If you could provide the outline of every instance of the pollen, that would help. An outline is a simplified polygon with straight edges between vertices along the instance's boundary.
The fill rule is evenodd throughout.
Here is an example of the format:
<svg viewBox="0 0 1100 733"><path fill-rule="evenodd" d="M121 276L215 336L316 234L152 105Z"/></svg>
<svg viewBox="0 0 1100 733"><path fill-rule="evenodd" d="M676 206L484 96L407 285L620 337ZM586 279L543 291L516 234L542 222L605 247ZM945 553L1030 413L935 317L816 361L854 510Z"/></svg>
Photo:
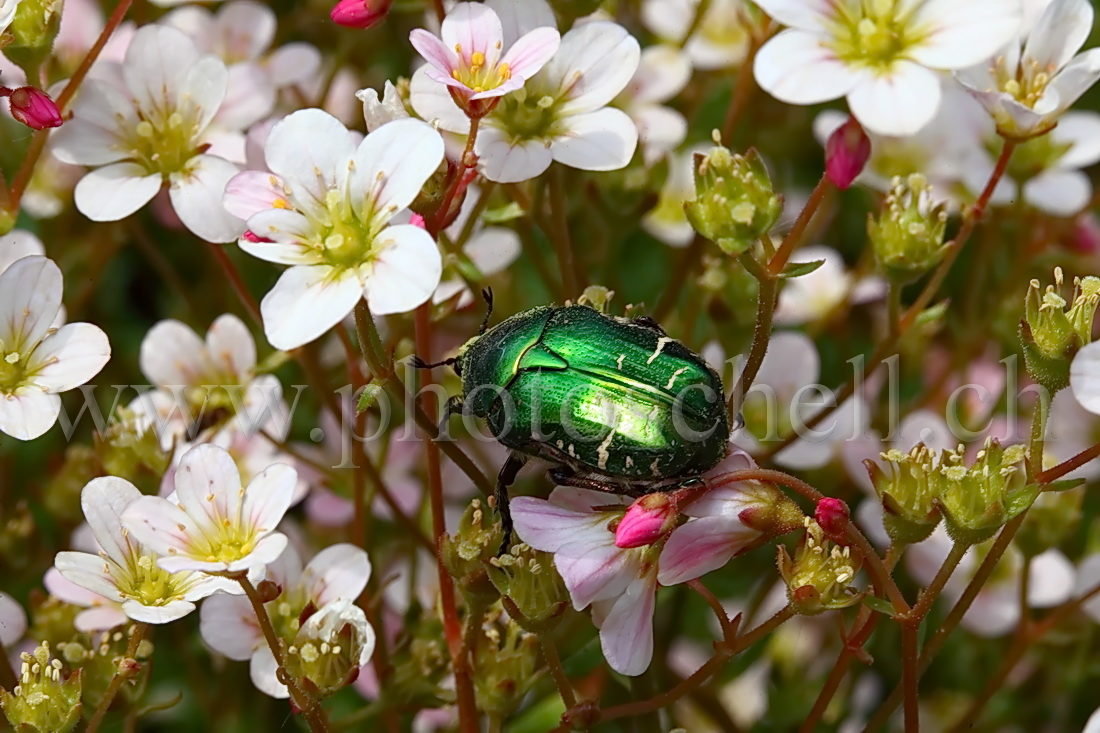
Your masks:
<svg viewBox="0 0 1100 733"><path fill-rule="evenodd" d="M273 208L278 209L290 209L291 207L290 203L284 198L276 198L272 203Z"/></svg>
<svg viewBox="0 0 1100 733"><path fill-rule="evenodd" d="M475 71L485 65L485 57L483 53L479 51L475 51L471 56L471 69Z"/></svg>

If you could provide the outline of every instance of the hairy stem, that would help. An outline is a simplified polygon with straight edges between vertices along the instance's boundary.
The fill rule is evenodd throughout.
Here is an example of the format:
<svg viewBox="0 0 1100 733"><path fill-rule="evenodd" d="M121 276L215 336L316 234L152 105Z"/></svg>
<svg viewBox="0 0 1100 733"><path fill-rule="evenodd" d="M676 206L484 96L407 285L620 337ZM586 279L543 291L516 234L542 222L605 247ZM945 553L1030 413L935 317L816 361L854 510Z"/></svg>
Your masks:
<svg viewBox="0 0 1100 733"><path fill-rule="evenodd" d="M112 678L84 733L94 733L99 727L118 693L129 676L119 671ZM136 656L138 648L148 629L148 623L136 623L131 627L125 660L133 660Z"/></svg>

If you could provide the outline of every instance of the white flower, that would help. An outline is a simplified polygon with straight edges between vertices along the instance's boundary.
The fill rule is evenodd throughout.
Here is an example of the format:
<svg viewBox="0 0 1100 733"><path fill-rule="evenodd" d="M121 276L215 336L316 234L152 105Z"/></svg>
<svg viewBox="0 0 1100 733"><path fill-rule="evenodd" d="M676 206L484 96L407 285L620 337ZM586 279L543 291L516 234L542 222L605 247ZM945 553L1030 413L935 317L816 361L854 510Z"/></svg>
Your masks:
<svg viewBox="0 0 1100 733"><path fill-rule="evenodd" d="M396 88L388 79L384 85L383 95L380 100L377 90L371 89L363 89L356 92L356 97L363 103L363 114L368 132L372 132L388 122L410 117Z"/></svg>
<svg viewBox="0 0 1100 733"><path fill-rule="evenodd" d="M16 229L5 235L0 237L0 273L2 273L15 262L24 257L37 255L44 256L46 252L41 241L34 233L21 229Z"/></svg>
<svg viewBox="0 0 1100 733"><path fill-rule="evenodd" d="M1011 184L1019 177L1023 179L1022 193L1025 201L1044 213L1060 217L1071 217L1083 211L1088 205L1092 196L1091 179L1082 170L1100 161L1100 113L1089 111L1071 111L1063 114L1056 127L1047 134L1020 144L1010 160L1008 190L1015 194L1015 188Z"/></svg>
<svg viewBox="0 0 1100 733"><path fill-rule="evenodd" d="M685 36L691 28L702 3L698 0L645 0L642 5L642 21L648 29L666 41L684 48L694 65L701 70L714 70L738 65L743 62L748 52L751 28L747 24L750 11L744 0L710 0L706 5L705 15L698 23L690 38L684 41Z"/></svg>
<svg viewBox="0 0 1100 733"><path fill-rule="evenodd" d="M555 27L536 27L516 38L506 38L501 19L491 6L479 3L459 2L448 12L442 23L440 38L421 28L410 32L410 42L429 64L424 68L427 77L453 91L459 104L475 110L477 100L492 100L521 88L525 81L541 69L559 48L560 36Z"/></svg>
<svg viewBox="0 0 1100 733"><path fill-rule="evenodd" d="M651 165L683 142L687 134L687 122L681 113L663 104L679 94L690 80L692 72L691 63L685 54L674 46L658 45L645 48L641 53L639 66L634 76L624 91L612 103L629 114L637 127L646 165Z"/></svg>
<svg viewBox="0 0 1100 733"><path fill-rule="evenodd" d="M261 302L266 337L276 348L292 349L316 339L347 316L361 298L366 298L375 315L408 312L428 300L439 282L442 266L440 254L431 237L420 227L393 223L394 217L411 203L443 160L443 139L430 125L418 120L397 120L380 127L356 145L356 137L337 120L319 109L297 111L275 125L264 148L270 173L247 171L233 180L227 189L225 206L248 222L249 232L240 242L241 248L259 258L291 266Z"/></svg>
<svg viewBox="0 0 1100 733"><path fill-rule="evenodd" d="M0 34L4 31L13 20L21 0L0 0Z"/></svg>
<svg viewBox="0 0 1100 733"><path fill-rule="evenodd" d="M0 275L0 431L20 440L31 440L44 434L56 421L61 405L59 394L84 384L98 373L110 358L111 350L106 334L96 326L83 322L53 327L60 311L63 285L61 272L51 260L38 256L28 256L17 260Z"/></svg>
<svg viewBox="0 0 1100 733"><path fill-rule="evenodd" d="M780 24L791 26L764 44L755 58L754 74L761 87L780 100L792 104L815 104L846 96L853 116L869 131L886 136L914 134L932 119L940 104L940 83L934 70L959 70L990 58L1019 31L1021 19L1020 0L759 0L758 5Z"/></svg>
<svg viewBox="0 0 1100 733"><path fill-rule="evenodd" d="M215 122L232 129L243 128L264 117L274 109L278 91L310 80L320 74L321 56L317 48L307 43L291 43L269 52L276 33L276 15L269 7L250 0L237 0L224 5L215 13L194 4L175 9L158 22L181 30L193 40L200 52L213 54L222 59L228 68L229 76L225 101L219 109Z"/></svg>
<svg viewBox="0 0 1100 733"><path fill-rule="evenodd" d="M65 162L93 167L75 187L75 204L82 214L95 221L116 221L127 217L149 202L167 182L173 208L183 223L196 235L212 243L236 240L244 226L221 207L221 197L227 182L237 171L236 165L204 150L211 123L225 99L229 73L221 60L211 55L201 55L192 40L174 28L151 24L136 31L121 67L106 63L98 76L85 80L73 109L73 117L55 136L54 154Z"/></svg>
<svg viewBox="0 0 1100 733"><path fill-rule="evenodd" d="M647 233L671 247L686 247L693 239L695 232L687 218L684 208L685 202L696 199L694 157L696 153L705 153L711 146L695 146L684 151L668 154L668 175L658 194L657 204L643 216L641 224Z"/></svg>
<svg viewBox="0 0 1100 733"><path fill-rule="evenodd" d="M1086 410L1094 414L1100 414L1100 342L1093 342L1080 349L1073 359L1070 369L1070 381L1073 394L1079 404Z"/></svg>
<svg viewBox="0 0 1100 733"><path fill-rule="evenodd" d="M1018 40L1014 39L989 61L958 72L955 76L986 108L995 121L999 132L1009 137L1024 138L1042 134L1057 124L1060 116L1100 78L1100 48L1077 54L1091 33L1094 11L1089 0L1052 0L1033 25L1025 25Z"/></svg>
<svg viewBox="0 0 1100 733"><path fill-rule="evenodd" d="M605 171L623 168L634 155L638 133L635 124L624 112L607 106L628 84L639 64L640 45L622 26L606 21L592 21L573 28L562 38L559 50L547 64L520 89L504 97L481 122L475 146L483 176L497 182L520 182L542 174L553 161L584 170ZM465 134L469 132L469 119L423 66L411 77L411 105L422 118L436 122L444 130ZM521 15L517 4L495 4L503 22L506 44L546 16L525 6Z"/></svg>
<svg viewBox="0 0 1100 733"><path fill-rule="evenodd" d="M342 543L327 547L316 555L303 570L298 553L290 546L267 570L267 578L283 589L278 598L265 604L277 634L289 645L293 642L300 627L299 620L304 611L315 611L337 602L354 602L362 592L371 574L371 564L365 552L353 545ZM202 638L215 651L237 661L250 660L250 676L256 688L273 697L288 698L288 690L276 677L277 665L258 625L254 611L249 601L241 596L218 595L205 602L200 612Z"/></svg>
<svg viewBox="0 0 1100 733"><path fill-rule="evenodd" d="M516 532L521 540L535 549L553 553L555 565L569 591L575 610L581 610L592 604L593 620L600 629L601 647L610 666L621 674L636 676L648 669L653 649L653 615L657 585L657 548L649 545L626 549L615 545L615 532L608 527L609 523L622 517L631 499L599 492L558 486L550 495L549 501L531 497L520 497L513 500L511 506ZM622 506L622 510L605 510L609 506Z"/></svg>
<svg viewBox="0 0 1100 733"><path fill-rule="evenodd" d="M6 593L0 591L0 649L11 646L21 640L27 631L27 619L25 611L17 601Z"/></svg>
<svg viewBox="0 0 1100 733"><path fill-rule="evenodd" d="M120 606L125 616L136 621L159 624L179 619L194 610L196 601L225 588L226 581L198 573L169 571L157 565L157 555L123 528L122 514L143 495L125 479L110 476L91 480L84 488L81 495L81 503L86 520L101 550L98 554L66 551L58 553L54 565L65 579ZM89 628L101 625L85 617L81 625ZM93 601L79 605L94 606Z"/></svg>
<svg viewBox="0 0 1100 733"><path fill-rule="evenodd" d="M825 246L810 246L799 249L794 256L794 261L803 263L823 261L815 270L805 275L787 280L780 292L774 322L784 325L800 324L826 317L838 306L849 300L854 304L866 303L884 297L887 284L879 277L869 277L857 281L848 271L839 252Z"/></svg>
<svg viewBox="0 0 1100 733"><path fill-rule="evenodd" d="M217 573L249 572L251 577L280 556L287 544L287 537L276 530L292 499L297 481L296 471L287 464L274 464L258 475L245 487L241 486L240 474L231 456L220 447L203 443L184 454L175 475L175 493L167 499L143 495L123 511L122 523L132 535L159 555L158 566L172 573L189 570Z"/></svg>

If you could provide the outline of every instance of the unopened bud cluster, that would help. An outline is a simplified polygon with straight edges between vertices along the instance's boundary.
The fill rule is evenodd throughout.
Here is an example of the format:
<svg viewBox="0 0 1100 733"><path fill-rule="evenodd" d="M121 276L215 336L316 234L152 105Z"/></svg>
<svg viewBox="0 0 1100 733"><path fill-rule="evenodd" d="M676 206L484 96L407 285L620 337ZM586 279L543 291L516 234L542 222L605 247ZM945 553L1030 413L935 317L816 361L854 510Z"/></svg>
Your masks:
<svg viewBox="0 0 1100 733"><path fill-rule="evenodd" d="M51 658L49 644L45 641L32 652L22 654L18 683L11 692L0 688L0 707L15 730L45 733L65 733L75 728L81 717L81 676L79 672L65 678L62 674L62 664L60 660Z"/></svg>
<svg viewBox="0 0 1100 733"><path fill-rule="evenodd" d="M1060 268L1054 268L1054 284L1043 288L1038 280L1031 280L1025 303L1025 313L1019 327L1027 368L1032 378L1052 392L1056 392L1068 385L1070 362L1081 347L1091 342L1093 322L1100 299L1100 277L1075 278L1073 292L1068 300L1061 294L1064 278Z"/></svg>
<svg viewBox="0 0 1100 733"><path fill-rule="evenodd" d="M500 525L494 521L479 499L474 499L468 506L453 535L445 534L442 539L441 554L445 567L471 605L486 605L496 600L498 594L487 574L487 567L494 558L502 542L503 535Z"/></svg>
<svg viewBox="0 0 1100 733"><path fill-rule="evenodd" d="M939 523L941 516L938 505L939 487L934 478L938 472L939 457L922 444L915 447L908 453L893 449L880 454L884 464L880 465L870 460L864 461L874 487L883 505L883 518L884 526L892 542L898 545L917 543L927 538Z"/></svg>
<svg viewBox="0 0 1100 733"><path fill-rule="evenodd" d="M500 613L495 613L482 625L474 653L474 685L479 709L498 719L508 716L518 709L533 682L537 679L538 661L538 643L535 635L526 631L513 620L504 621Z"/></svg>
<svg viewBox="0 0 1100 733"><path fill-rule="evenodd" d="M286 667L290 675L300 681L310 694L319 697L327 697L353 682L358 676L359 668L369 660L374 648L374 635L362 609L348 601L337 601L329 604L313 615L302 625L292 644L287 648Z"/></svg>
<svg viewBox="0 0 1100 733"><path fill-rule="evenodd" d="M775 194L765 165L755 150L751 149L744 155L734 154L728 149L718 145L705 154L695 154L695 198L684 204L686 214L694 229L702 236L716 243L728 254L736 256L748 249L761 236L771 229L782 212L782 199Z"/></svg>
<svg viewBox="0 0 1100 733"><path fill-rule="evenodd" d="M821 526L813 519L806 517L804 521L805 535L792 560L784 545L779 546L777 563L780 574L787 586L789 602L798 613L804 615L815 615L830 610L842 609L858 603L863 597L850 586L860 565L851 555L848 547L831 546Z"/></svg>
<svg viewBox="0 0 1100 733"><path fill-rule="evenodd" d="M877 262L887 276L899 283L907 283L920 277L938 264L947 251L944 242L947 218L945 202L934 202L931 187L923 175L915 173L905 179L895 178L878 217L869 216L868 232Z"/></svg>
<svg viewBox="0 0 1100 733"><path fill-rule="evenodd" d="M552 555L534 549L521 543L512 546L508 553L490 559L487 570L492 583L501 595L502 604L512 618L525 630L535 633L544 632L554 627L569 605L569 596L560 576L554 567Z"/></svg>

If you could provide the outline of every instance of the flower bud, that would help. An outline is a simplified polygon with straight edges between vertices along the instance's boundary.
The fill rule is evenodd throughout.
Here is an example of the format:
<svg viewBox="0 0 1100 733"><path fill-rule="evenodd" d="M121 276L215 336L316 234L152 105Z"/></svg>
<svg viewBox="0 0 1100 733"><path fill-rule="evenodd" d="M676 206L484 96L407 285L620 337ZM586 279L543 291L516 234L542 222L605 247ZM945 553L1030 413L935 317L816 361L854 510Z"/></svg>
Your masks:
<svg viewBox="0 0 1100 733"><path fill-rule="evenodd" d="M852 116L847 121L835 130L829 138L825 147L826 174L829 180L840 189L848 189L867 164L871 154L871 142L861 126Z"/></svg>
<svg viewBox="0 0 1100 733"><path fill-rule="evenodd" d="M474 651L473 666L477 673L474 677L474 686L479 710L483 710L496 719L505 718L517 710L537 676L538 662L538 645L536 635L527 632L512 620L503 623L499 617L483 624Z"/></svg>
<svg viewBox="0 0 1100 733"><path fill-rule="evenodd" d="M23 652L18 683L12 691L0 689L0 707L15 730L42 733L66 733L74 729L81 718L81 675L79 671L63 679L61 672L63 665L59 659L51 659L49 644L45 641L31 653Z"/></svg>
<svg viewBox="0 0 1100 733"><path fill-rule="evenodd" d="M339 0L330 13L331 19L338 24L348 28L361 29L371 28L381 22L387 15L392 4L392 0Z"/></svg>
<svg viewBox="0 0 1100 733"><path fill-rule="evenodd" d="M511 547L508 553L490 559L487 569L491 581L502 597L502 603L510 616L524 629L533 633L542 633L553 628L569 605L569 595L561 578L554 566L552 554L535 550L521 543Z"/></svg>
<svg viewBox="0 0 1100 733"><path fill-rule="evenodd" d="M679 516L675 503L666 493L655 493L643 496L633 503L619 522L615 530L615 543L617 547L628 549L653 544L675 528Z"/></svg>
<svg viewBox="0 0 1100 733"><path fill-rule="evenodd" d="M58 127L62 125L64 121L57 106L47 93L34 87L27 86L11 90L0 91L0 96L5 96L9 98L11 114L16 120L33 129L38 130Z"/></svg>
<svg viewBox="0 0 1100 733"><path fill-rule="evenodd" d="M869 215L868 232L876 259L885 274L896 282L904 284L918 278L938 264L946 253L944 242L947 218L945 202L933 203L932 189L923 175L914 172L905 181L895 177L893 187L885 199L883 209L877 218Z"/></svg>
<svg viewBox="0 0 1100 733"><path fill-rule="evenodd" d="M828 497L819 500L815 510L815 520L829 538L835 538L843 536L848 527L850 519L850 511L846 503L839 499Z"/></svg>
<svg viewBox="0 0 1100 733"><path fill-rule="evenodd" d="M62 0L21 0L18 5L8 31L12 39L10 44L3 50L5 55L24 70L28 79L36 79L38 68L50 55L59 29L63 4Z"/></svg>
<svg viewBox="0 0 1100 733"><path fill-rule="evenodd" d="M487 574L487 567L496 554L502 543L503 535L500 525L487 516L480 499L474 499L466 509L453 535L445 534L442 539L441 554L444 565L450 575L454 577L458 588L473 606L482 606L496 601L498 594Z"/></svg>
<svg viewBox="0 0 1100 733"><path fill-rule="evenodd" d="M939 486L933 477L938 469L938 457L922 444L915 447L907 454L895 449L884 452L881 456L885 463L882 467L870 460L864 461L874 488L883 505L883 524L892 542L900 546L921 542L931 534L942 517L937 503Z"/></svg>
<svg viewBox="0 0 1100 733"><path fill-rule="evenodd" d="M1074 356L1081 347L1091 342L1093 321L1100 299L1100 278L1091 276L1075 279L1073 294L1069 302L1058 292L1062 289L1063 275L1060 268L1054 268L1054 285L1049 285L1042 292L1039 280L1031 280L1025 303L1025 313L1020 325L1020 334L1028 373L1053 394L1068 385L1070 364Z"/></svg>
<svg viewBox="0 0 1100 733"><path fill-rule="evenodd" d="M830 549L823 530L817 522L807 517L804 523L806 532L793 560L783 545L778 547L778 569L788 588L788 599L797 612L803 615L815 615L828 610L836 610L852 606L860 601L863 594L855 592L849 584L854 579L859 566L852 558L848 547L841 548L834 546Z"/></svg>
<svg viewBox="0 0 1100 733"><path fill-rule="evenodd" d="M780 536L794 531L803 526L806 518L799 506L785 493L772 484L754 481L744 481L737 484L746 507L738 513L738 518L745 526L755 530L768 539Z"/></svg>
<svg viewBox="0 0 1100 733"><path fill-rule="evenodd" d="M374 649L375 637L362 609L348 601L342 600L327 604L308 619L299 630L292 645L287 649L286 662L287 671L312 694L323 698L331 695L354 681L360 668L369 661Z"/></svg>
<svg viewBox="0 0 1100 733"><path fill-rule="evenodd" d="M356 97L362 102L364 116L368 132L372 132L390 121L407 118L410 116L405 106L402 93L388 80L384 84L383 94L380 100L378 93L375 89L362 89L356 93ZM407 95L407 83L404 88Z"/></svg>
<svg viewBox="0 0 1100 733"><path fill-rule="evenodd" d="M695 154L695 198L684 204L686 214L693 227L699 234L716 243L729 255L736 256L748 249L756 239L770 230L782 212L782 199L774 193L768 172L759 155L751 148L743 157L720 145L711 149L708 154Z"/></svg>
<svg viewBox="0 0 1100 733"><path fill-rule="evenodd" d="M991 537L1006 523L1031 506L1042 487L1038 484L1027 484L1019 465L1027 452L1023 445L1014 445L1004 448L995 439L988 439L972 465L965 467L962 447L954 451L945 451L941 458L938 474L940 489L940 503L948 533L957 543L971 545L983 542Z"/></svg>

